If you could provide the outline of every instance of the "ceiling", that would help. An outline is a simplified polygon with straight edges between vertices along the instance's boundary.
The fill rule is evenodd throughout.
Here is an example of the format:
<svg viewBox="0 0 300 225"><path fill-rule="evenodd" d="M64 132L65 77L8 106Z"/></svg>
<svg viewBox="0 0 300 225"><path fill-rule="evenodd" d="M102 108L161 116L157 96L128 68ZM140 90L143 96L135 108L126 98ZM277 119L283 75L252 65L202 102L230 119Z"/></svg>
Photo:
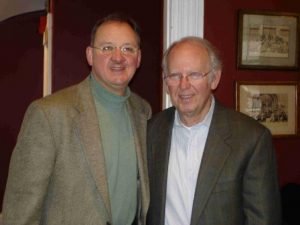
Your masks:
<svg viewBox="0 0 300 225"><path fill-rule="evenodd" d="M21 14L35 11L44 10L46 7L46 3L44 3L48 0L0 0L0 22L11 17Z"/></svg>

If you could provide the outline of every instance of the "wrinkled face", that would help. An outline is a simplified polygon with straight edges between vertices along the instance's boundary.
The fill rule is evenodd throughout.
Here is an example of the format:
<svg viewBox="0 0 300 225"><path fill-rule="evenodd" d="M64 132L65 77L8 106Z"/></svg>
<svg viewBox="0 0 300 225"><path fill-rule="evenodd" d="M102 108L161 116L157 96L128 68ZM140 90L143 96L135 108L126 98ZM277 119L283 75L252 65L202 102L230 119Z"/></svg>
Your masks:
<svg viewBox="0 0 300 225"><path fill-rule="evenodd" d="M179 113L181 121L188 126L194 125L202 121L209 110L211 102L212 91L216 88L219 82L221 74L221 71L216 72L214 77L211 81L208 77L213 74L209 74L200 79L194 80L185 76L194 72L198 72L207 73L212 69L207 51L203 46L195 42L182 42L175 46L170 52L167 60L168 64L168 74L164 75L179 73L184 76L177 82L168 82L168 79L164 79L167 86L167 90L171 98L172 103L177 109Z"/></svg>
<svg viewBox="0 0 300 225"><path fill-rule="evenodd" d="M140 64L141 54L138 43L138 38L136 34L128 24L115 21L111 21L103 24L97 30L94 43L92 47L90 45L86 50L87 61L92 68L92 72L98 82L109 91L118 95L124 95L127 86ZM130 48L137 50L132 53L126 52L127 46ZM109 50L113 47L113 51Z"/></svg>

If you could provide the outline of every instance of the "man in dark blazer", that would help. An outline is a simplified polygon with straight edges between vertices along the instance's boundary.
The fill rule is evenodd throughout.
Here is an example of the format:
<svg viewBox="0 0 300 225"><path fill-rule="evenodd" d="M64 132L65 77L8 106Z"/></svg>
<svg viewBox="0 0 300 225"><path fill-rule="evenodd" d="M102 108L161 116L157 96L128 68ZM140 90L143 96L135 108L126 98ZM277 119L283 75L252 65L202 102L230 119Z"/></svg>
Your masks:
<svg viewBox="0 0 300 225"><path fill-rule="evenodd" d="M208 41L197 37L186 37L172 44L164 55L163 62L164 81L174 107L169 108L154 116L148 123L147 145L148 149L148 165L150 185L150 205L147 220L147 225L280 225L281 216L279 193L274 150L272 144L272 138L269 130L251 118L238 112L224 107L214 99L213 92L218 86L221 76L222 65L216 50Z"/></svg>
<svg viewBox="0 0 300 225"><path fill-rule="evenodd" d="M146 130L147 120L151 115L151 110L148 103L135 94L130 92L128 84L140 64L141 57L139 32L135 22L128 18L121 15L113 14L97 22L92 32L91 42L86 51L87 60L91 67L91 74L81 83L65 89L32 103L26 112L17 142L11 160L3 207L3 221L5 225L107 225L111 224L120 225L145 224L149 200L148 174L146 156Z"/></svg>

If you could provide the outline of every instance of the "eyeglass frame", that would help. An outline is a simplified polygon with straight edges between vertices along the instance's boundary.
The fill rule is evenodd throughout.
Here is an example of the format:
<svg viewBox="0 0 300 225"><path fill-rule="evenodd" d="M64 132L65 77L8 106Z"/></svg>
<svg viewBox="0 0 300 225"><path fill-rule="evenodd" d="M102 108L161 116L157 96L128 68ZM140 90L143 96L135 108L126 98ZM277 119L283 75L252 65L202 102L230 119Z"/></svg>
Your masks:
<svg viewBox="0 0 300 225"><path fill-rule="evenodd" d="M126 44L125 44L121 46L116 46L112 44L104 44L101 46L96 46L90 45L91 48L99 50L103 55L111 55L115 52L117 48L120 50L122 55L129 56L134 56L140 49L140 47L134 47L130 45ZM106 47L113 47L113 49L112 50L108 50L105 52L104 48ZM131 53L130 51L126 52L124 49L127 48L132 48L133 51Z"/></svg>
<svg viewBox="0 0 300 225"><path fill-rule="evenodd" d="M173 73L163 76L163 79L167 81L165 82L168 82L168 77L169 79L169 81L174 82L174 84L178 84L183 78L187 78L187 80L191 83L195 82L193 81L198 81L203 79L204 78L210 73L213 71L212 69L207 72L206 73L194 71L189 73L184 76L183 73ZM196 78L189 79L193 76L191 75L196 75L194 74L199 74L199 76L196 76ZM175 79L175 77L177 76L179 78ZM171 77L174 78L173 81L171 78L170 80Z"/></svg>

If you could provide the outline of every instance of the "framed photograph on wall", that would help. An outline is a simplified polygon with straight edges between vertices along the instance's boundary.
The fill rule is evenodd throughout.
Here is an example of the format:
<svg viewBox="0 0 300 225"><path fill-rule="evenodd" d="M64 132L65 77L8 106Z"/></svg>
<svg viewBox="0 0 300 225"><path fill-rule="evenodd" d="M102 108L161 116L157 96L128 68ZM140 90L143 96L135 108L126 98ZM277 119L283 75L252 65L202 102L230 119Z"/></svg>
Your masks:
<svg viewBox="0 0 300 225"><path fill-rule="evenodd" d="M269 128L273 136L291 136L298 135L298 103L297 101L299 82L268 82L238 81L236 84L236 109L241 112L253 118Z"/></svg>
<svg viewBox="0 0 300 225"><path fill-rule="evenodd" d="M299 62L298 58L299 52L299 14L293 13L287 13L251 11L243 10L239 11L238 43L238 54L237 64L238 68L253 69L270 69L295 70L299 68Z"/></svg>

